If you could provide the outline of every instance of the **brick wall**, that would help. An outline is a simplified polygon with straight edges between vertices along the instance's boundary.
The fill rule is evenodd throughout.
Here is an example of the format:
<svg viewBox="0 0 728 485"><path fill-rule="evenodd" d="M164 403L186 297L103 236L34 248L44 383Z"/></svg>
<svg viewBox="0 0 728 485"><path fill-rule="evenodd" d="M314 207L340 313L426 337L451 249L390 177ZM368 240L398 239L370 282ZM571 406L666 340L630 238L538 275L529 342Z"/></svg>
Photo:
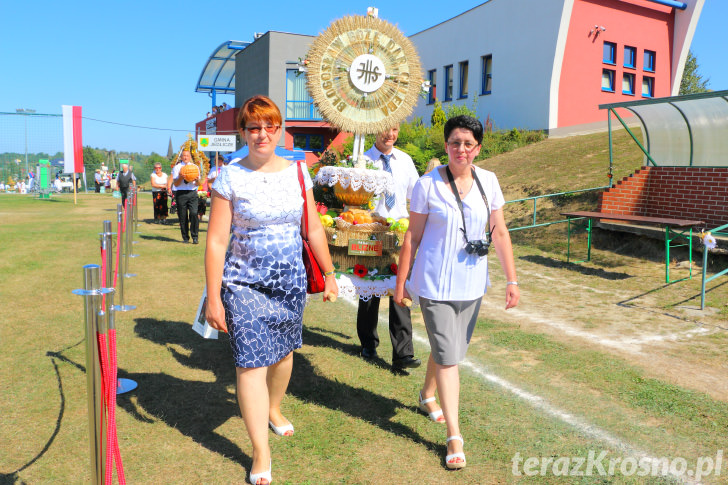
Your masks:
<svg viewBox="0 0 728 485"><path fill-rule="evenodd" d="M633 174L623 179L600 196L599 211L643 216L694 219L705 221L708 228L716 227L728 223L728 167L709 168L705 167L643 167Z"/></svg>

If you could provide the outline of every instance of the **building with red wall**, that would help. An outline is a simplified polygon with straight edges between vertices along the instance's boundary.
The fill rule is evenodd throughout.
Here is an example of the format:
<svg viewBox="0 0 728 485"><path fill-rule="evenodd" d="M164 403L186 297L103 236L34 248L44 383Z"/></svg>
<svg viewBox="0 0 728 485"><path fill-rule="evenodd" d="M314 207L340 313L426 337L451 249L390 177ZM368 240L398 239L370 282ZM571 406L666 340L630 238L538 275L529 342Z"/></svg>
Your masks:
<svg viewBox="0 0 728 485"><path fill-rule="evenodd" d="M436 101L447 110L449 106L462 105L475 109L481 119L490 118L498 129L522 128L547 130L551 135L591 130L606 124L605 112L597 108L601 104L665 96L677 95L684 65L704 0L490 0L459 15L411 36L421 58L424 77L436 88L415 109L415 115L429 121Z"/></svg>
<svg viewBox="0 0 728 485"><path fill-rule="evenodd" d="M686 57L704 0L490 0L410 37L420 56L424 78L431 81L433 88L428 99L421 99L412 113L429 122L436 100L446 108L458 104L474 108L480 118L493 120L497 129L521 128L546 130L551 135L591 130L606 124L605 112L597 107L602 104L673 95L677 95ZM270 31L248 43L238 42L236 54L227 60L234 65L235 106L239 106L251 95L266 94L280 107L284 117L285 147L307 151L310 163L327 146L344 138L320 117L305 87L305 78L298 70L298 60L305 58L313 36ZM215 123L217 131L235 129L219 114ZM210 121L196 124L209 130Z"/></svg>
<svg viewBox="0 0 728 485"><path fill-rule="evenodd" d="M671 96L675 88L679 89L679 79L673 79L673 46L674 42L676 9L642 0L625 1L621 0L581 0L574 3L567 35L559 89L558 126L568 126L604 120L604 112L596 107L601 104L657 97Z"/></svg>

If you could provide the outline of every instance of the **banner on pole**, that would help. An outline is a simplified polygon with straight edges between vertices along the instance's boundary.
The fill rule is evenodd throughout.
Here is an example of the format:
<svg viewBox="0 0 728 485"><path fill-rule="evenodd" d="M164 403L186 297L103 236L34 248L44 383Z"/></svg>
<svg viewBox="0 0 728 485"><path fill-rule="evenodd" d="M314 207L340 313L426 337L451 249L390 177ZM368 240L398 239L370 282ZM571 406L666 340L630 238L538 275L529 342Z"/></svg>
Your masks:
<svg viewBox="0 0 728 485"><path fill-rule="evenodd" d="M82 110L80 106L76 106L62 105L63 121L64 153L64 173L84 173L83 156L82 133Z"/></svg>
<svg viewBox="0 0 728 485"><path fill-rule="evenodd" d="M202 150L207 151L228 152L232 152L236 150L236 135L207 135L198 135L198 145Z"/></svg>

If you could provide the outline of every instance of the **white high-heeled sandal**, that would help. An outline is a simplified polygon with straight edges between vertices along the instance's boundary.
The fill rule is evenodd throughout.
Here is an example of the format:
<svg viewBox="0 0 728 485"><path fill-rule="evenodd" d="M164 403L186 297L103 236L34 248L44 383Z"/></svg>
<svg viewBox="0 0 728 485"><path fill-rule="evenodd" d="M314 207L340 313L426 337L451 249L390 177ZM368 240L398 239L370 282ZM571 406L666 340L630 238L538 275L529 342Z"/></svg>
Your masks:
<svg viewBox="0 0 728 485"><path fill-rule="evenodd" d="M254 474L252 472L252 465L251 467L251 471L249 475L249 482L253 485L257 484L258 480L263 479L268 481L265 485L268 485L272 483L272 473L271 475L272 467L272 460L269 464L269 469L266 471Z"/></svg>
<svg viewBox="0 0 728 485"><path fill-rule="evenodd" d="M427 403L435 401L436 399L434 396L423 400L421 390L419 393L419 409L424 413L428 415L431 420L440 423L446 423L443 415L442 409L439 409L432 412L429 412L426 406ZM440 420L441 416L443 419Z"/></svg>
<svg viewBox="0 0 728 485"><path fill-rule="evenodd" d="M280 426L276 426L269 420L269 425L274 432L276 434L280 436L286 436L286 437L294 435L294 428L291 423L284 425ZM290 434L285 434L290 431Z"/></svg>
<svg viewBox="0 0 728 485"><path fill-rule="evenodd" d="M466 464L466 460L464 452L459 452L455 453L446 455L445 461L447 469L460 469L465 468ZM447 443L453 440L459 440L464 446L464 439L460 436L451 436L447 438ZM462 462L451 461L457 458L462 458Z"/></svg>

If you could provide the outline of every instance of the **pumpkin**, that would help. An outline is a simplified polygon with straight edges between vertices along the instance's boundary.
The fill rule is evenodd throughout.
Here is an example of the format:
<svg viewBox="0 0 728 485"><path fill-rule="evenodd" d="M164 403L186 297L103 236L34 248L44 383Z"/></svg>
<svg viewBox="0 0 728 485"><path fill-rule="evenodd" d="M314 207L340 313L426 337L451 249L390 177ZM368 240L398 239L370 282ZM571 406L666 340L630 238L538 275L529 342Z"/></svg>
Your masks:
<svg viewBox="0 0 728 485"><path fill-rule="evenodd" d="M180 169L180 173L187 182L191 182L199 178L200 172L199 168L196 164L192 163L188 163Z"/></svg>

